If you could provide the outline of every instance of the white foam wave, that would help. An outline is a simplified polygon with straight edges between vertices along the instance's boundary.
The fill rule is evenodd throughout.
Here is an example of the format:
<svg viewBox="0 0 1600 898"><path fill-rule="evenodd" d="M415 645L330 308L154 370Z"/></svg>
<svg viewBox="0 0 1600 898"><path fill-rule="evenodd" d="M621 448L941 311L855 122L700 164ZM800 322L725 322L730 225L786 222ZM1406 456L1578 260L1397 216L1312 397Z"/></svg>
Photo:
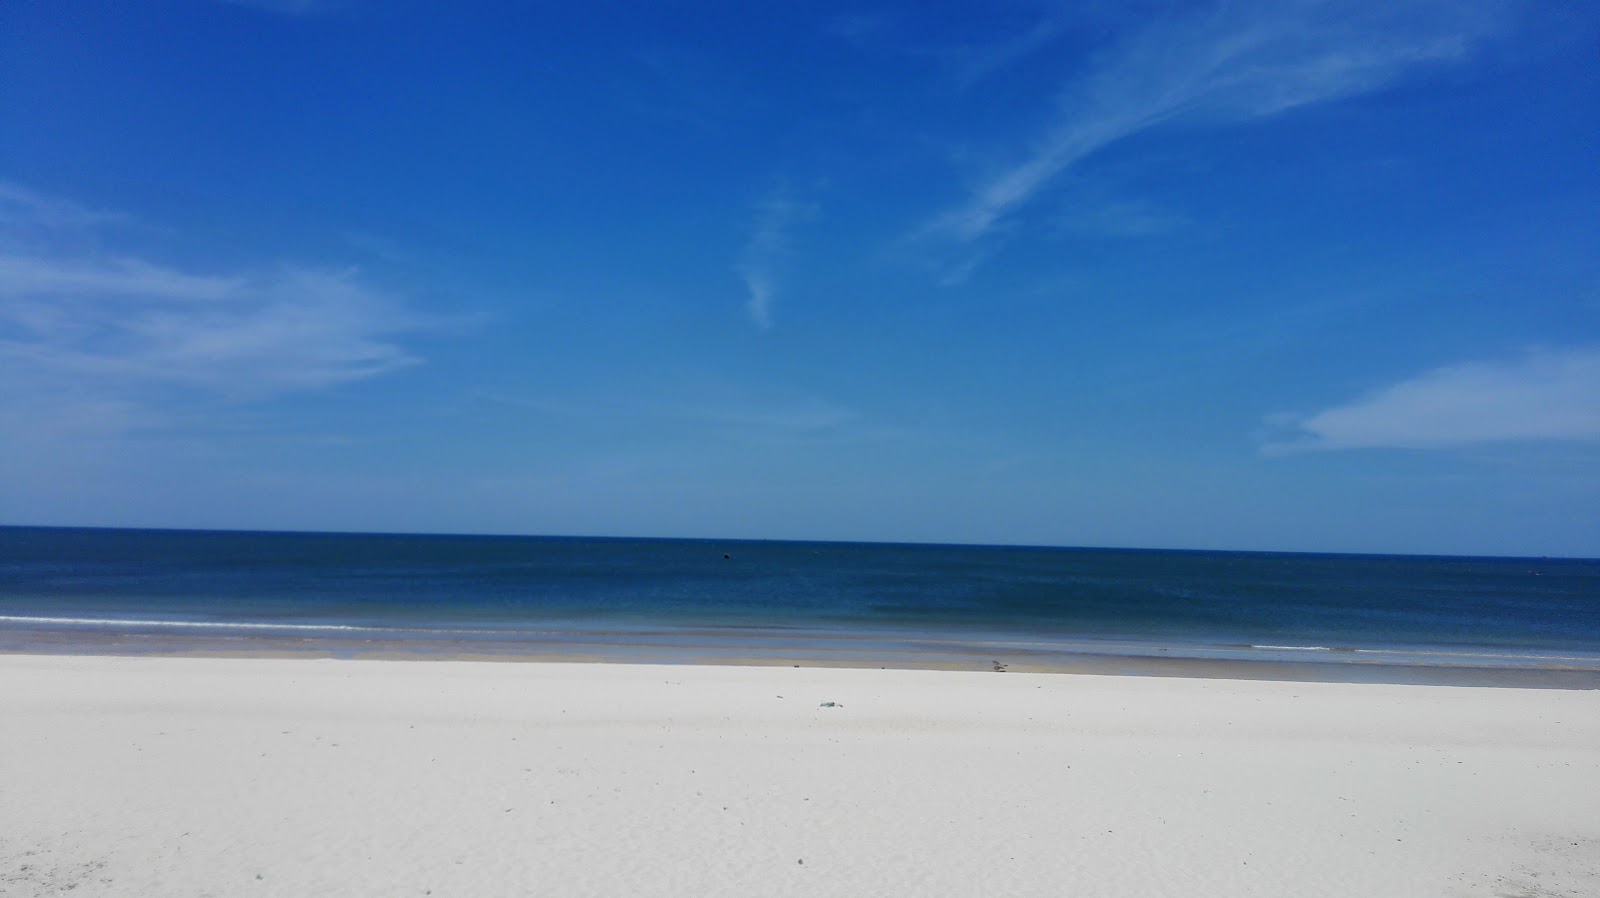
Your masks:
<svg viewBox="0 0 1600 898"><path fill-rule="evenodd" d="M417 632L399 628L379 627L333 624L304 624L249 622L225 622L59 617L0 615L0 622L78 626L217 629L294 631L371 632Z"/></svg>
<svg viewBox="0 0 1600 898"><path fill-rule="evenodd" d="M1365 649L1357 648L1350 651L1363 654L1443 657L1458 658L1486 658L1532 660L1549 660L1591 662L1600 661L1600 656L1592 655L1566 655L1523 652L1465 651L1414 649Z"/></svg>

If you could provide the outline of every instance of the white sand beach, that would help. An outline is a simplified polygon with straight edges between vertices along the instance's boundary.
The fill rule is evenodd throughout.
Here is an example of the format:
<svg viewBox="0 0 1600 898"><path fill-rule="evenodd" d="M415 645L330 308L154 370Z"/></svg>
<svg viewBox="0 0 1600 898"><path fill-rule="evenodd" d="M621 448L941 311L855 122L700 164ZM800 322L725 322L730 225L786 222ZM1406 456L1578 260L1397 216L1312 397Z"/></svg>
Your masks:
<svg viewBox="0 0 1600 898"><path fill-rule="evenodd" d="M8 896L633 895L1576 896L1600 895L1600 692L924 671L580 664L0 656L0 894Z"/></svg>

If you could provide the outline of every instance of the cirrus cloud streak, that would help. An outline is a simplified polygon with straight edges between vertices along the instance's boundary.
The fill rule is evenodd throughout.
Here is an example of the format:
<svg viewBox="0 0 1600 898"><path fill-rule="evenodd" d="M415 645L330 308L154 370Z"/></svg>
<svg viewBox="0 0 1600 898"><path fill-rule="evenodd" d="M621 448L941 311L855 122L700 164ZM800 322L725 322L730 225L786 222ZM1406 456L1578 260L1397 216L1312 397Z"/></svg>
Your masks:
<svg viewBox="0 0 1600 898"><path fill-rule="evenodd" d="M1238 122L1271 117L1294 109L1368 93L1383 88L1419 66L1459 59L1494 30L1500 19L1497 2L1463 3L1414 2L1376 4L1341 0L1292 0L1277 2L1213 4L1150 26L1106 51L1065 86L1053 123L1020 154L1020 160L980 182L963 202L933 218L915 236L969 244L1000 229L1063 173L1106 146L1172 122Z"/></svg>

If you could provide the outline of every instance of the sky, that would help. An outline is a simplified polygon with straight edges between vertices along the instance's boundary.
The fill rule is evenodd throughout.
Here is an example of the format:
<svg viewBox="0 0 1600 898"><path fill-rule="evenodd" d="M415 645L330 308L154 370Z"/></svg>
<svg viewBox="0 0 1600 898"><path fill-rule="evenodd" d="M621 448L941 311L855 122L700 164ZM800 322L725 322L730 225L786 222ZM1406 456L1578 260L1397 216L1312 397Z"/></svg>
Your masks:
<svg viewBox="0 0 1600 898"><path fill-rule="evenodd" d="M760 538L1358 552L1600 556L1600 4L1266 0L1260 2L412 3L401 0L11 0L0 5L0 524Z"/></svg>

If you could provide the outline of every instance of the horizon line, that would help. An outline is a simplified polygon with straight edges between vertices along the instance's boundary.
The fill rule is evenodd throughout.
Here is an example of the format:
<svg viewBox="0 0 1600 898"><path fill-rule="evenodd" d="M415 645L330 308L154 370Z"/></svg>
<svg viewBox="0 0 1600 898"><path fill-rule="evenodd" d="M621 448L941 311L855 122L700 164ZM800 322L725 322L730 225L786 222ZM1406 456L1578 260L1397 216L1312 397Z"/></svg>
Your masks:
<svg viewBox="0 0 1600 898"><path fill-rule="evenodd" d="M938 548L1013 549L1035 550L1308 556L1386 558L1429 558L1436 559L1600 562L1600 557L1564 555L1468 554L1413 552L1369 552L1292 549L1246 549L1100 545L1067 545L1036 543L830 539L778 537L659 536L629 534L498 533L475 531L345 530L306 530L271 528L80 525L0 523L0 530L122 531L166 533L307 536L373 536L377 537L580 540L618 540L677 542L769 543Z"/></svg>

